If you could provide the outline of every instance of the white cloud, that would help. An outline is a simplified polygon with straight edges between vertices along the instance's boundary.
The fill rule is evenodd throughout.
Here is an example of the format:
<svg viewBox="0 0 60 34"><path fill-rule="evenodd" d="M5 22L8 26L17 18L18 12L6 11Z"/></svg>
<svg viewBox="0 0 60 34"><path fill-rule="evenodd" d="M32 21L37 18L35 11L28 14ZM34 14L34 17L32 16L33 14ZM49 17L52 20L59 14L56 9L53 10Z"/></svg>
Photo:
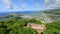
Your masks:
<svg viewBox="0 0 60 34"><path fill-rule="evenodd" d="M44 0L46 4L47 2L48 4L49 0Z"/></svg>
<svg viewBox="0 0 60 34"><path fill-rule="evenodd" d="M37 3L36 2L35 7L39 7L39 5L41 4Z"/></svg>
<svg viewBox="0 0 60 34"><path fill-rule="evenodd" d="M4 4L6 8L10 9L11 7L11 0L2 0L2 1Z"/></svg>
<svg viewBox="0 0 60 34"><path fill-rule="evenodd" d="M49 8L60 8L60 0L44 0L45 2L45 6Z"/></svg>
<svg viewBox="0 0 60 34"><path fill-rule="evenodd" d="M12 11L17 10L21 10L25 9L26 5L26 3L22 2L19 4L12 4L12 0L2 0L3 4L4 2L4 6L2 10L2 11L6 10L9 11L14 10ZM23 0L19 0L19 2L21 1ZM11 9L12 8L14 9Z"/></svg>
<svg viewBox="0 0 60 34"><path fill-rule="evenodd" d="M22 2L24 3L19 4L20 9L25 9L26 5L26 3Z"/></svg>

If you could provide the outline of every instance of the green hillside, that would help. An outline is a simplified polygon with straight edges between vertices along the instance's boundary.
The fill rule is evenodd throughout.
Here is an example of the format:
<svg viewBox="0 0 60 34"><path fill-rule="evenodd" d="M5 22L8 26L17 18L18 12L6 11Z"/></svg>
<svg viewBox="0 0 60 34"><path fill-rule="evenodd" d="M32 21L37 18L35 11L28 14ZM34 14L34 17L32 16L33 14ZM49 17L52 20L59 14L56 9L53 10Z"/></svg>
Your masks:
<svg viewBox="0 0 60 34"><path fill-rule="evenodd" d="M51 10L47 10L43 12L47 13L60 13L60 9L55 9Z"/></svg>
<svg viewBox="0 0 60 34"><path fill-rule="evenodd" d="M53 10L48 10L43 12L47 14L47 16L48 16L55 20L56 21L60 21L60 9L57 9Z"/></svg>

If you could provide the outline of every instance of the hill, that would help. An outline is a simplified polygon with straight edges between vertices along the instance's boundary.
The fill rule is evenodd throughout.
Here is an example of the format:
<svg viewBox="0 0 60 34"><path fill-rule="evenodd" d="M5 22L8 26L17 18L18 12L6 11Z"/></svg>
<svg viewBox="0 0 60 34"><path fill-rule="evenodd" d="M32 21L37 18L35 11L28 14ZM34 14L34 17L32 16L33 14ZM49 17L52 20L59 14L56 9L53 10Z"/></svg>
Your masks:
<svg viewBox="0 0 60 34"><path fill-rule="evenodd" d="M52 10L42 11L47 14L47 16L52 18L52 19L56 21L60 21L60 9L53 9L55 10Z"/></svg>

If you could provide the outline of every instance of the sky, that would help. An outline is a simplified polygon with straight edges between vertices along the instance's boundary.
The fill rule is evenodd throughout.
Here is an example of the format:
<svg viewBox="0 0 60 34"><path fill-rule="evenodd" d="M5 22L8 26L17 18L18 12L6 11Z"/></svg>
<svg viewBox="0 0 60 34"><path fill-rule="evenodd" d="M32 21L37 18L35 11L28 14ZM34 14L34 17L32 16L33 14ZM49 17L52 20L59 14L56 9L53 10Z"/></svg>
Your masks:
<svg viewBox="0 0 60 34"><path fill-rule="evenodd" d="M3 11L35 11L46 10L53 9L60 8L60 0L0 0L0 12Z"/></svg>

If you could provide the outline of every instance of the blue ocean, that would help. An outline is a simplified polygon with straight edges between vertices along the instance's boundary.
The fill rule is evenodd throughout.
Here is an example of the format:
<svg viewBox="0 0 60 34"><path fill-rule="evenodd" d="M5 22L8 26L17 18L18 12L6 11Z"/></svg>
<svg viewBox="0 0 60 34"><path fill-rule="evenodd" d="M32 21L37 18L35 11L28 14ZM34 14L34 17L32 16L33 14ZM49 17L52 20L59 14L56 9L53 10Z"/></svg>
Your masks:
<svg viewBox="0 0 60 34"><path fill-rule="evenodd" d="M32 15L37 13L34 11L24 11L16 12L18 11L14 12L0 12L0 16L5 16L9 14L17 14L28 15ZM0 18L0 20L4 19L5 18Z"/></svg>

